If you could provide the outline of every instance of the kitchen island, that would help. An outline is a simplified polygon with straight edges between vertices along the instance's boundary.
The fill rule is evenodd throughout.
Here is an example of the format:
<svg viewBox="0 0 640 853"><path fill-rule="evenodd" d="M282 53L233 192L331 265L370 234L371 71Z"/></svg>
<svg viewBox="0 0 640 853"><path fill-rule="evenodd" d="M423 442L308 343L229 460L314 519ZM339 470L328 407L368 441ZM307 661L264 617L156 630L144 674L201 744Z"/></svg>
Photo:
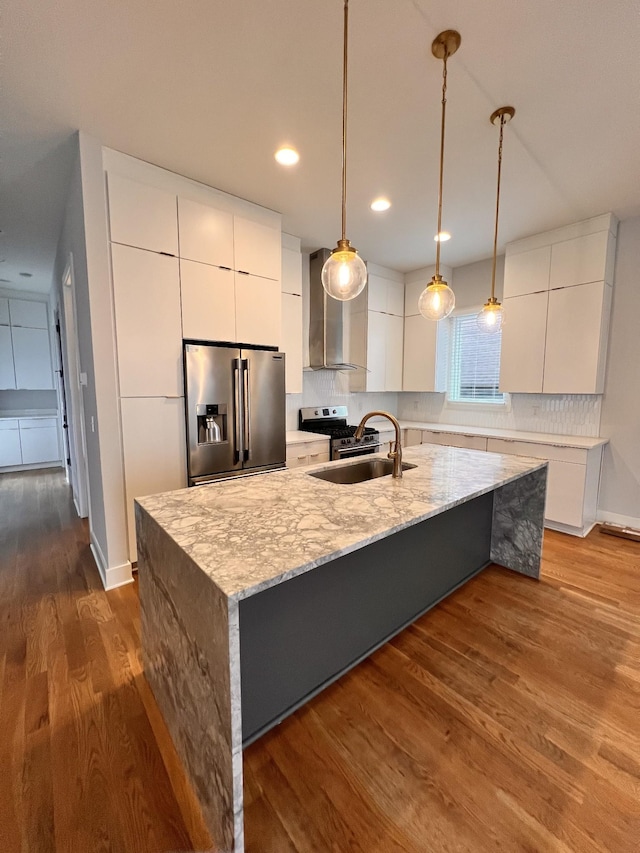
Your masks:
<svg viewBox="0 0 640 853"><path fill-rule="evenodd" d="M405 451L404 461L416 465L397 480L387 477L349 485L327 482L309 475L314 469L355 464L351 459L310 469L282 471L139 499L136 506L144 670L197 794L212 835L223 850L243 851L242 748L286 716L491 562L535 578L539 577L547 465L539 460L423 444Z"/></svg>

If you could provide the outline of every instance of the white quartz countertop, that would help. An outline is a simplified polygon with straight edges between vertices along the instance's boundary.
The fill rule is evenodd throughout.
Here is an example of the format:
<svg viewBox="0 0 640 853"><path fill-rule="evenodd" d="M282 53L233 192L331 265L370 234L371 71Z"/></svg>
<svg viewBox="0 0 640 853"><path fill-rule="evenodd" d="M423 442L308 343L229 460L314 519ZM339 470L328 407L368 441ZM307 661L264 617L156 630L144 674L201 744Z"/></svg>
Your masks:
<svg viewBox="0 0 640 853"><path fill-rule="evenodd" d="M549 445L561 447L571 447L589 449L608 443L608 438L552 434L518 430L460 425L417 421L399 420L401 428L424 430L441 433L448 433L477 436ZM386 419L371 418L367 425L374 425L379 430L388 428L393 429L392 424Z"/></svg>
<svg viewBox="0 0 640 853"><path fill-rule="evenodd" d="M326 441L328 445L330 440L328 435L324 434L319 434L306 431L295 430L286 432L286 445L305 443L322 440Z"/></svg>
<svg viewBox="0 0 640 853"><path fill-rule="evenodd" d="M536 459L433 445L424 445L405 449L403 460L418 465L396 481L389 476L349 486L328 482L309 475L310 471L360 462L357 458L300 469L281 470L137 499L139 503L232 601L247 597L499 487L547 464Z"/></svg>

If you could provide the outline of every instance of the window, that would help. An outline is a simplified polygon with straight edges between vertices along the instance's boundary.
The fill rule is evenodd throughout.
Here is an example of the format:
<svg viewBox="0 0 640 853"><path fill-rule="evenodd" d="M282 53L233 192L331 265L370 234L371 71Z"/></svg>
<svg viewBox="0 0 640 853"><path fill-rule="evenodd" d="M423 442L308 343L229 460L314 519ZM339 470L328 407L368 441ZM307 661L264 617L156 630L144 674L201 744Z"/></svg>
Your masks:
<svg viewBox="0 0 640 853"><path fill-rule="evenodd" d="M448 400L454 403L505 404L505 396L499 389L501 333L489 334L480 331L476 322L477 313L454 316L449 321L449 343Z"/></svg>

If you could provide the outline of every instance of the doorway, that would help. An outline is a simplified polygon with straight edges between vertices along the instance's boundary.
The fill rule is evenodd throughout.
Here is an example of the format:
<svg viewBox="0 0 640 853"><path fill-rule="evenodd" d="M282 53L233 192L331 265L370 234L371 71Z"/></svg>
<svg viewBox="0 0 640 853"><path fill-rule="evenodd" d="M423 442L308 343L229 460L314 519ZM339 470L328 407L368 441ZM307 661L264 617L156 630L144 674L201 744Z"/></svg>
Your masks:
<svg viewBox="0 0 640 853"><path fill-rule="evenodd" d="M77 322L75 302L75 286L73 268L73 257L71 253L62 278L62 315L63 321L60 325L60 337L62 364L61 368L68 429L64 430L68 437L70 480L74 503L79 516L84 519L89 513L88 475L83 400L80 378L80 364L77 334Z"/></svg>

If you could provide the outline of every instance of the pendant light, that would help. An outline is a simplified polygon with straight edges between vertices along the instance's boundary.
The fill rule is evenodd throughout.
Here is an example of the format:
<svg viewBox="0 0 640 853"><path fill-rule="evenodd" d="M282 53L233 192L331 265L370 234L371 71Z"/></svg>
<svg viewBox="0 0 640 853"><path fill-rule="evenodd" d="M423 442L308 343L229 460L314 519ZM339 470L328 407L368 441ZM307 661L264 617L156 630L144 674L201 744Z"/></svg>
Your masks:
<svg viewBox="0 0 640 853"><path fill-rule="evenodd" d="M457 52L461 42L461 36L456 30L447 30L440 33L434 40L432 44L432 54L443 61L442 103L440 146L440 159L437 236L441 234L444 153L447 76L447 59ZM442 241L438 238L436 246L436 258L435 273L430 283L420 296L418 303L419 312L427 319L439 320L448 316L452 311L455 305L455 296L452 290L440 274L440 254Z"/></svg>
<svg viewBox="0 0 640 853"><path fill-rule="evenodd" d="M477 316L477 324L481 331L491 334L497 333L502 328L504 317L502 305L495 296L495 286L498 228L503 142L503 135L504 125L510 121L515 114L515 109L510 106L505 106L494 111L490 117L491 123L495 125L499 119L500 125L498 155L497 185L495 219L491 289L491 296Z"/></svg>
<svg viewBox="0 0 640 853"><path fill-rule="evenodd" d="M367 283L367 270L364 262L346 237L346 168L347 148L346 141L347 119L347 77L348 55L348 0L344 0L343 84L342 137L342 236L322 268L321 278L324 289L332 297L341 301L351 300L361 293Z"/></svg>

